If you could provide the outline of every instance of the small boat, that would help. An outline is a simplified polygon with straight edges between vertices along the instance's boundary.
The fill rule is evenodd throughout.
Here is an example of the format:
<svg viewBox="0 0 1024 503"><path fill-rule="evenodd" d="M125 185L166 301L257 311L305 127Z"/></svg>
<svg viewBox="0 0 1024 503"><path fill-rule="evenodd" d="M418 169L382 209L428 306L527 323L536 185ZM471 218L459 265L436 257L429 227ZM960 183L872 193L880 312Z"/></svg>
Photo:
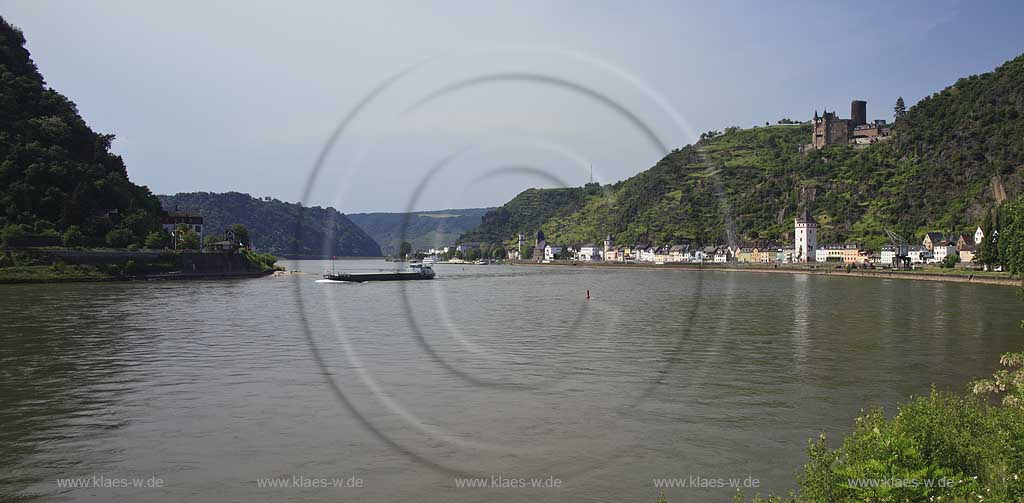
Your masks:
<svg viewBox="0 0 1024 503"><path fill-rule="evenodd" d="M435 275L433 270L430 266L421 264L411 264L408 271L386 271L362 273L331 273L322 275L325 280L351 282L388 281L419 280L434 279Z"/></svg>

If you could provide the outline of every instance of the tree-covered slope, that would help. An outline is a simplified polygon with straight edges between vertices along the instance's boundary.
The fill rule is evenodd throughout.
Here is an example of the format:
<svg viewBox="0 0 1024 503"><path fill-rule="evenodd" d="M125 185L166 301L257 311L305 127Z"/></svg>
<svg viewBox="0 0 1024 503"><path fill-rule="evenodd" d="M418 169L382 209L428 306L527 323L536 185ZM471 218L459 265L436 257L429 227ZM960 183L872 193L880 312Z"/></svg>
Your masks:
<svg viewBox="0 0 1024 503"><path fill-rule="evenodd" d="M73 227L80 230L82 244L110 244L118 246L142 242L148 232L158 227L160 204L147 188L133 184L129 179L122 158L109 152L113 136L93 132L78 113L75 104L56 91L47 87L25 47L25 39L20 31L0 17L0 211L0 228L7 227L9 231L17 226L25 233L62 233Z"/></svg>
<svg viewBox="0 0 1024 503"><path fill-rule="evenodd" d="M241 224L246 226L258 250L283 256L381 256L380 246L366 233L334 208L306 207L273 199L256 199L247 194L235 192L219 193L193 192L158 196L165 210L197 211L203 215L206 234L222 232L228 225ZM302 217L301 236L299 240L299 216L301 212Z"/></svg>
<svg viewBox="0 0 1024 503"><path fill-rule="evenodd" d="M498 242L512 239L520 232L531 235L543 224L556 216L569 214L579 209L587 201L588 193L596 193L594 188L582 188L536 189L528 189L518 195L503 206L486 212L478 226L460 237L459 242Z"/></svg>
<svg viewBox="0 0 1024 503"><path fill-rule="evenodd" d="M532 234L540 227L552 243L599 241L609 233L621 242L645 241L669 243L692 239L700 243L792 242L792 218L806 206L821 226L819 242L858 241L876 249L886 242L883 229L889 228L914 239L928 229L949 232L973 230L987 209L1021 193L1024 162L1024 55L987 74L967 78L913 106L896 124L892 141L857 149L843 144L801 154L799 146L810 141L810 125L760 127L743 130L735 128L670 153L650 169L616 184L597 189L530 189L484 217L482 225L463 236L463 240L511 241L519 231Z"/></svg>
<svg viewBox="0 0 1024 503"><path fill-rule="evenodd" d="M406 213L351 213L346 215L350 220L362 229L381 245L382 253L389 255L396 254L402 241L408 241L414 249L425 249L450 245L462 234L480 224L481 218L491 208L468 208Z"/></svg>

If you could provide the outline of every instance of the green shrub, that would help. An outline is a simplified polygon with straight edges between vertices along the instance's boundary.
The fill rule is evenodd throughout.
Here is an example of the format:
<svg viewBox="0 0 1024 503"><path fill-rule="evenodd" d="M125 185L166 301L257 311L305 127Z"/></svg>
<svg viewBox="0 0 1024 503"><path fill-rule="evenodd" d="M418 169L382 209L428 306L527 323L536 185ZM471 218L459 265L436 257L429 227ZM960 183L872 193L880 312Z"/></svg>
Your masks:
<svg viewBox="0 0 1024 503"><path fill-rule="evenodd" d="M82 232L78 226L72 225L66 229L62 236L62 244L66 247L75 247L81 245L84 239Z"/></svg>
<svg viewBox="0 0 1024 503"><path fill-rule="evenodd" d="M799 494L788 498L770 497L766 500L756 496L752 501L835 502L855 502L1024 501L1024 412L1021 408L994 406L975 396L964 396L933 391L927 396L917 397L901 407L895 417L888 420L878 408L856 418L854 430L837 449L828 449L824 435L809 443L808 462L798 477Z"/></svg>
<svg viewBox="0 0 1024 503"><path fill-rule="evenodd" d="M134 242L135 237L130 230L122 227L118 227L108 232L105 237L107 244L116 248L123 248Z"/></svg>
<svg viewBox="0 0 1024 503"><path fill-rule="evenodd" d="M241 249L241 253L248 264L250 269L258 271L264 271L278 269L275 265L277 257L268 253L258 253L248 249Z"/></svg>
<svg viewBox="0 0 1024 503"><path fill-rule="evenodd" d="M943 260L940 264L940 268L955 268L956 264L960 262L959 254L948 254Z"/></svg>

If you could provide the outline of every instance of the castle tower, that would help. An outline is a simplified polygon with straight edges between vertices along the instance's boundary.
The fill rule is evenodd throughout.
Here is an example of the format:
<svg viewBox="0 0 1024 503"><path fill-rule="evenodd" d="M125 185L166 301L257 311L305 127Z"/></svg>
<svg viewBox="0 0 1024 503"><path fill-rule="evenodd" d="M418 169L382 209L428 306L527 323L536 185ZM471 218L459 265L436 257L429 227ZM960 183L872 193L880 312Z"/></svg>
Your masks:
<svg viewBox="0 0 1024 503"><path fill-rule="evenodd" d="M795 245L794 262L808 263L816 260L815 255L817 247L816 235L818 225L808 213L805 209L800 217L795 218L795 236L794 243Z"/></svg>
<svg viewBox="0 0 1024 503"><path fill-rule="evenodd" d="M850 121L852 127L863 125L867 124L866 107L866 101L860 100L855 100L851 102L851 117Z"/></svg>

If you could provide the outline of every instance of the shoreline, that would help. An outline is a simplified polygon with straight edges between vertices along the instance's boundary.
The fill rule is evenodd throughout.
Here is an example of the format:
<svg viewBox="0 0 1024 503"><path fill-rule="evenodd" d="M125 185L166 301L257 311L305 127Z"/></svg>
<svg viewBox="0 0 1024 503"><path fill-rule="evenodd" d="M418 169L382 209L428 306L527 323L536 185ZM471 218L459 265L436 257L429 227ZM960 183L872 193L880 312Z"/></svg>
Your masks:
<svg viewBox="0 0 1024 503"><path fill-rule="evenodd" d="M141 281L145 282L156 281L179 281L202 280L233 279L249 279L273 275L276 270L268 270L256 272L224 273L191 273L187 274L177 273L166 273L132 276L100 276L62 277L56 274L48 277L28 278L0 278L0 285L49 284L78 283L127 282Z"/></svg>
<svg viewBox="0 0 1024 503"><path fill-rule="evenodd" d="M668 270L732 272L823 275L839 277L858 277L926 281L935 281L959 283L984 284L1019 287L1024 286L1024 279L1020 278L931 273L927 272L905 272L877 270L855 270L848 272L843 269L834 269L791 267L726 266L718 265L699 265L681 264L677 265L655 264L636 264L595 262L589 263L581 262L547 263L526 262L520 261L514 262L510 261L506 264L517 266L532 265L543 266L579 267L625 269L634 268Z"/></svg>

